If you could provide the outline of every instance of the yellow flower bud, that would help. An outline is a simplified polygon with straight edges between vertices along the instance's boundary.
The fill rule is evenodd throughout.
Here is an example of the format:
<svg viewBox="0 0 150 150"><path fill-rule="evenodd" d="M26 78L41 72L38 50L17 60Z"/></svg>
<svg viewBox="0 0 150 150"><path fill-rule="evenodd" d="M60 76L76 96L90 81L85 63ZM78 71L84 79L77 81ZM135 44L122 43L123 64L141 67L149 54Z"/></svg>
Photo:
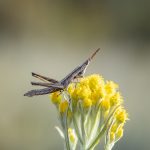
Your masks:
<svg viewBox="0 0 150 150"><path fill-rule="evenodd" d="M114 123L116 124L113 124L111 128L111 132L115 132L114 133L116 132L118 128L118 124Z"/></svg>
<svg viewBox="0 0 150 150"><path fill-rule="evenodd" d="M75 87L74 83L70 83L67 89L67 90L71 96L71 94L72 94L75 88Z"/></svg>
<svg viewBox="0 0 150 150"><path fill-rule="evenodd" d="M121 126L116 133L116 138L119 139L123 136L123 128Z"/></svg>
<svg viewBox="0 0 150 150"><path fill-rule="evenodd" d="M76 142L75 141L75 135L72 129L70 128L69 127L68 132L69 138L72 143Z"/></svg>
<svg viewBox="0 0 150 150"><path fill-rule="evenodd" d="M115 139L115 133L114 132L110 132L110 142L113 142Z"/></svg>
<svg viewBox="0 0 150 150"><path fill-rule="evenodd" d="M78 93L79 98L82 99L88 98L91 94L91 91L88 86L80 86L80 89Z"/></svg>
<svg viewBox="0 0 150 150"><path fill-rule="evenodd" d="M68 101L66 100L62 102L59 104L59 109L60 113L63 113L67 110L68 106Z"/></svg>
<svg viewBox="0 0 150 150"><path fill-rule="evenodd" d="M72 100L78 100L78 89L76 88L70 95Z"/></svg>
<svg viewBox="0 0 150 150"><path fill-rule="evenodd" d="M99 103L102 97L103 99L104 95L103 88L99 87L101 88L95 90L91 92L91 98L94 105L96 104L100 104Z"/></svg>
<svg viewBox="0 0 150 150"><path fill-rule="evenodd" d="M105 111L109 110L110 106L109 98L105 97L104 100L103 98L100 104L101 108Z"/></svg>
<svg viewBox="0 0 150 150"><path fill-rule="evenodd" d="M105 89L108 95L113 95L116 91L116 90L118 87L118 85L112 81L107 81L105 85Z"/></svg>
<svg viewBox="0 0 150 150"><path fill-rule="evenodd" d="M83 107L87 108L92 106L92 102L91 99L87 98L88 99L84 99L83 102Z"/></svg>
<svg viewBox="0 0 150 150"><path fill-rule="evenodd" d="M116 119L116 120L119 124L124 123L126 123L124 122L128 119L128 115L125 109L122 108L118 109L118 110L115 115Z"/></svg>
<svg viewBox="0 0 150 150"><path fill-rule="evenodd" d="M89 88L90 86L91 90L95 90L95 89L99 88L99 86L104 84L103 78L99 75L98 74L94 74L90 76L89 77Z"/></svg>
<svg viewBox="0 0 150 150"><path fill-rule="evenodd" d="M80 80L80 85L86 85L86 87L89 83L89 76L87 77L85 77Z"/></svg>
<svg viewBox="0 0 150 150"><path fill-rule="evenodd" d="M61 102L62 96L61 96L59 91L55 92L51 94L50 93L50 98L53 103L55 104L59 104Z"/></svg>
<svg viewBox="0 0 150 150"><path fill-rule="evenodd" d="M110 98L110 102L111 106L113 106L121 103L123 100L119 92L117 92Z"/></svg>

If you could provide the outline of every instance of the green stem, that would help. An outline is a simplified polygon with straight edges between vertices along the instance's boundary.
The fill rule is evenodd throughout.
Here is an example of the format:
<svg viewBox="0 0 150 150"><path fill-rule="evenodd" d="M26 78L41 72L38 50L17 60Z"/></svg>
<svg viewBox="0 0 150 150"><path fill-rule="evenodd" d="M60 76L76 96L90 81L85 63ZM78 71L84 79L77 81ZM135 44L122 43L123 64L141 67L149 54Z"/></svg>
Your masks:
<svg viewBox="0 0 150 150"><path fill-rule="evenodd" d="M107 150L111 150L112 148L112 146L108 144L109 145L106 145L104 149Z"/></svg>
<svg viewBox="0 0 150 150"><path fill-rule="evenodd" d="M94 116L93 115L94 120L93 123L94 121L92 129L91 134L95 136L96 133L99 126L98 122L99 123L98 121L100 120L97 118L100 118L100 110L98 110L96 114L98 115Z"/></svg>
<svg viewBox="0 0 150 150"><path fill-rule="evenodd" d="M92 144L87 148L87 150L91 150L94 146L95 148L95 146L98 142L98 141L102 135L103 135L106 130L106 128L103 128L102 130L97 136L93 142L94 143L90 143Z"/></svg>
<svg viewBox="0 0 150 150"><path fill-rule="evenodd" d="M83 144L83 143L80 133L76 120L73 114L73 122L75 130L76 133L81 144L82 146Z"/></svg>
<svg viewBox="0 0 150 150"><path fill-rule="evenodd" d="M83 146L82 144L83 148L84 149L85 149L86 139L85 135L86 137L85 133L84 122L85 117L84 119L84 113L82 107L81 110L82 108L81 113L81 128L83 141Z"/></svg>
<svg viewBox="0 0 150 150"><path fill-rule="evenodd" d="M69 150L70 150L70 146L68 132L68 125L67 120L69 105L66 111L65 118L65 137L66 149Z"/></svg>
<svg viewBox="0 0 150 150"><path fill-rule="evenodd" d="M97 136L90 145L87 149L87 150L91 150L94 146L95 147L102 135L104 134L108 127L109 123L109 122L112 118L120 105L119 105L117 106L116 106L112 112L110 114L108 118L104 124L103 128L102 129L98 134Z"/></svg>

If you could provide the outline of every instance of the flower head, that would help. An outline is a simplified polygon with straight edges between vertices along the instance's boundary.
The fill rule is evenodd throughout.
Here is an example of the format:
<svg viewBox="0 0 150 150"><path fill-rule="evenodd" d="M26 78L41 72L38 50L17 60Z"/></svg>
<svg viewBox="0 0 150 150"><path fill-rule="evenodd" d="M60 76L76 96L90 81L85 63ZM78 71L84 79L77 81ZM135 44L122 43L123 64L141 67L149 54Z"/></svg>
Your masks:
<svg viewBox="0 0 150 150"><path fill-rule="evenodd" d="M73 82L69 84L67 88L62 92L64 93L56 92L49 95L53 103L56 105L59 112L61 124L65 135L65 140L69 141L71 145L75 148L78 140L83 149L92 149L98 144L101 137L106 135L106 141L105 143L106 147L111 147L116 142L123 136L123 128L125 123L128 118L128 114L123 107L123 98L120 93L117 84L112 81L104 81L103 77L97 74L93 74L86 77L81 78L77 83Z"/></svg>

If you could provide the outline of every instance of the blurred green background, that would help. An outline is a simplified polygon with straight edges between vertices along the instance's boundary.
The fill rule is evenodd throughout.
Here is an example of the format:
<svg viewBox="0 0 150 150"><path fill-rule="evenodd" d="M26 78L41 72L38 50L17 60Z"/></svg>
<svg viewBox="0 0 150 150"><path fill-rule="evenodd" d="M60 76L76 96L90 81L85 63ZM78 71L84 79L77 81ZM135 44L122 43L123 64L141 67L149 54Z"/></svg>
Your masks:
<svg viewBox="0 0 150 150"><path fill-rule="evenodd" d="M149 115L150 97L150 30L150 1L146 0L128 0L124 1L116 0L112 1L96 0L59 0L0 0L0 85L1 83L0 92L0 150L58 150L62 149L63 145L62 141L58 134L54 128L55 125L59 125L55 108L50 101L47 95L30 98L22 96L25 92L33 88L29 82L36 80L29 74L33 71L59 80L71 71L79 64L83 62L96 48L100 47L101 51L92 62L88 68L86 74L99 73L106 79L115 81L120 85L120 89L125 100L125 106L130 115L130 121L126 124L124 136L116 145L114 149L123 150L146 150L150 149L149 139L150 131L150 119Z"/></svg>

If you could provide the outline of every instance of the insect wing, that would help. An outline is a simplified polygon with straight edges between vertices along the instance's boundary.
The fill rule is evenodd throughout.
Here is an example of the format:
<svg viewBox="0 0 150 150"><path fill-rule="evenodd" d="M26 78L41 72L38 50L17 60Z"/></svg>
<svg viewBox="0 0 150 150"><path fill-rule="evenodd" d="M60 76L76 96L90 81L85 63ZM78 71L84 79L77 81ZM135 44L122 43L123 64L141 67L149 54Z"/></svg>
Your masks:
<svg viewBox="0 0 150 150"><path fill-rule="evenodd" d="M58 88L49 87L51 88L38 89L29 91L23 95L25 96L32 97L32 96L41 95L49 94L57 91L62 90Z"/></svg>
<svg viewBox="0 0 150 150"><path fill-rule="evenodd" d="M32 76L37 78L43 81L46 81L54 83L58 83L58 81L54 79L40 75L36 73L33 73L32 71Z"/></svg>

